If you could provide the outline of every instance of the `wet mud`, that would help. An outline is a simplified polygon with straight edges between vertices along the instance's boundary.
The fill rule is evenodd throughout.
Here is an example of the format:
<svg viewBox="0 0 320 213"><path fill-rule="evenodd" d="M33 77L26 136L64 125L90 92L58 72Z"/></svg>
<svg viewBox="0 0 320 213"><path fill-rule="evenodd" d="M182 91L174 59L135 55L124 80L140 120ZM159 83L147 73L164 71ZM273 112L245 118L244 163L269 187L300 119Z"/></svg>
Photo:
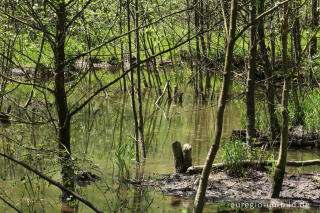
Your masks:
<svg viewBox="0 0 320 213"><path fill-rule="evenodd" d="M210 174L206 195L207 201L218 203L232 203L235 207L246 208L254 207L255 208L265 207L270 208L274 207L291 208L315 208L320 210L320 172L291 174L286 174L279 200L269 198L269 194L271 189L271 178L268 171L262 171L250 170L242 177L231 176L222 171L217 171ZM167 195L178 197L191 198L195 197L200 178L199 174L192 175L186 174L167 174L158 179L139 182L138 184L150 186L155 186L159 187L160 191ZM135 184L132 179L132 184Z"/></svg>

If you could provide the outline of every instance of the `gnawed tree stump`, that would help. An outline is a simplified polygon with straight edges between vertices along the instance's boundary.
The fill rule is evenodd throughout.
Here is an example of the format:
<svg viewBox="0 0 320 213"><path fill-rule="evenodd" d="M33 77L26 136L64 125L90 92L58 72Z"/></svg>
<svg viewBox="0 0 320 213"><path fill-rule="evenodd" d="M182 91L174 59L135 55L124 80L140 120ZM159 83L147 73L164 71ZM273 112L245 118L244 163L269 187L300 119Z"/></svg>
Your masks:
<svg viewBox="0 0 320 213"><path fill-rule="evenodd" d="M318 176L312 176L312 179L316 181L320 184L320 177Z"/></svg>
<svg viewBox="0 0 320 213"><path fill-rule="evenodd" d="M184 172L186 172L188 168L192 166L192 148L190 144L184 144L183 149L183 158Z"/></svg>
<svg viewBox="0 0 320 213"><path fill-rule="evenodd" d="M183 151L180 142L176 141L172 143L172 149L174 157L176 173L184 173L186 172L188 168L192 166L192 159L191 152L192 150L191 145L187 144L184 144Z"/></svg>

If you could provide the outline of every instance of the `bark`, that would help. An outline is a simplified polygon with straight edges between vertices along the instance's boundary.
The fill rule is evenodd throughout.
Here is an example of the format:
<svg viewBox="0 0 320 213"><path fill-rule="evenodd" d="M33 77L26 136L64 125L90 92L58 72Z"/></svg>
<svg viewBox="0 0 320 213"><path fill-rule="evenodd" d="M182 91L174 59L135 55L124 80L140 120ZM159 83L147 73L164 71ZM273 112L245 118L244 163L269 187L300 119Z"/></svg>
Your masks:
<svg viewBox="0 0 320 213"><path fill-rule="evenodd" d="M137 138L138 140L138 119L137 115L135 99L134 98L135 94L134 83L134 78L132 70L130 73L131 87L131 100L133 113L135 128L135 143L136 161L138 162L140 161L139 152L139 144ZM131 33L128 34L129 58L129 69L130 71L133 64L132 49L131 43L132 41L131 37ZM130 0L127 0L127 24L128 32L130 32L131 28L130 23Z"/></svg>
<svg viewBox="0 0 320 213"><path fill-rule="evenodd" d="M257 28L255 23L251 26L250 35L249 56L249 63L247 81L246 102L246 128L247 132L246 139L247 144L251 144L255 136L255 102L254 98L255 82L254 76L256 72L256 56L257 52L256 43L256 32ZM250 22L254 22L252 21L255 20L256 16L256 2L252 0L250 10Z"/></svg>
<svg viewBox="0 0 320 213"><path fill-rule="evenodd" d="M276 166L274 176L273 175L272 187L270 196L273 198L278 198L281 190L284 176L285 172L287 158L288 140L288 131L289 115L288 108L289 92L291 85L291 77L289 72L288 74L287 55L287 51L288 29L288 16L289 6L286 2L283 7L282 24L281 34L282 56L283 65L282 66L283 73L285 77L282 95L282 124L281 131L280 146L279 159Z"/></svg>
<svg viewBox="0 0 320 213"><path fill-rule="evenodd" d="M190 144L184 144L183 149L183 155L184 165L184 169L185 171L190 167L192 166L192 148Z"/></svg>
<svg viewBox="0 0 320 213"><path fill-rule="evenodd" d="M196 89L195 94L196 92L196 97L202 96L203 94L202 74L201 59L200 44L199 37L196 37L196 77L195 81ZM194 0L194 5L195 15L194 13L195 28L196 34L198 34L200 30L199 28L200 26L200 14L199 9L200 9L198 0Z"/></svg>
<svg viewBox="0 0 320 213"><path fill-rule="evenodd" d="M204 102L206 98L210 87L210 79L209 72L206 66L207 64L207 57L208 59L207 52L207 46L205 41L204 34L201 34L200 37L201 45L202 49L201 70L205 75L205 89L204 93L202 90L202 97L201 97ZM204 0L201 0L200 3L200 18L199 22L200 26L200 32L203 32L205 28L204 19ZM201 80L201 85L203 91L203 84ZM203 75L202 78L203 80Z"/></svg>
<svg viewBox="0 0 320 213"><path fill-rule="evenodd" d="M172 143L172 149L174 158L176 173L183 173L187 170L184 170L183 155L181 144L177 141L174 141L176 142Z"/></svg>
<svg viewBox="0 0 320 213"><path fill-rule="evenodd" d="M311 5L312 11L312 20L311 27L312 31L315 31L319 24L319 15L318 4L318 0L312 0L312 7ZM316 54L317 54L317 34L316 34L311 38L310 55L313 56Z"/></svg>
<svg viewBox="0 0 320 213"><path fill-rule="evenodd" d="M143 113L142 104L141 85L141 68L139 64L140 64L140 45L139 34L139 30L136 30L136 36L135 40L136 44L136 51L137 51L136 55L137 65L138 63L137 70L137 82L138 106L138 119L139 117L138 124L139 142L140 148L141 158L146 158L146 155L144 141L144 132ZM139 0L135 0L135 12L136 10L135 25L137 29L139 26Z"/></svg>
<svg viewBox="0 0 320 213"><path fill-rule="evenodd" d="M296 9L295 16L293 17L294 21L293 26L293 34L292 32L294 44L295 50L295 58L297 59L299 56L302 50L301 43L301 35L300 22L299 13L299 9ZM297 7L299 6L296 2L295 5L295 7Z"/></svg>
<svg viewBox="0 0 320 213"><path fill-rule="evenodd" d="M215 123L215 127L214 140L210 149L207 156L204 169L201 175L199 186L197 192L195 199L194 206L194 212L201 213L203 210L205 199L205 195L208 182L208 178L210 173L213 162L219 147L222 131L223 120L226 103L229 90L230 81L232 65L233 50L235 41L236 19L237 11L236 13L237 7L237 0L232 0L231 5L230 20L229 29L226 29L227 45L224 68L222 88L218 104L218 108L217 115Z"/></svg>
<svg viewBox="0 0 320 213"><path fill-rule="evenodd" d="M54 49L55 65L55 70L54 68L55 75L54 80L55 84L54 97L55 97L56 109L58 116L58 139L60 160L62 167L62 177L63 185L70 190L74 191L74 171L71 159L70 134L70 115L67 104L67 99L64 82L65 56L65 50L66 28L66 6L64 1L62 1L58 4L57 11L56 37ZM70 202L74 200L73 196L64 190L62 193L62 200L66 202Z"/></svg>
<svg viewBox="0 0 320 213"><path fill-rule="evenodd" d="M277 118L275 107L275 90L273 86L273 70L270 61L268 57L267 48L265 42L264 21L262 18L258 26L258 35L260 43L259 42L261 56L262 56L264 72L267 79L267 89L266 93L268 105L268 109L270 122L271 136L272 140L275 140L278 136L280 134L279 130L280 130L279 122ZM260 0L259 9L259 14L262 14L264 11L264 0Z"/></svg>
<svg viewBox="0 0 320 213"><path fill-rule="evenodd" d="M122 15L123 5L122 7L123 3L122 0L120 0L119 3L120 8L119 23L119 29L120 29L119 31L120 35L124 32L122 32L123 30L123 22ZM121 38L120 40L120 45L121 51L120 49L121 53L120 52L121 56L121 66L123 74L125 72L124 59L123 41ZM127 86L126 77L124 77L123 80L123 91L126 92L127 90Z"/></svg>
<svg viewBox="0 0 320 213"><path fill-rule="evenodd" d="M300 87L301 89L301 85L302 79L300 79L300 73L298 68L297 70L297 66L299 62L301 55L302 48L301 47L301 37L300 32L301 34L300 25L299 15L299 11L297 8L295 12L292 34L294 47L294 62L295 66L293 68L297 76L297 80L298 86L296 90L295 88L292 92L294 104L294 117L292 121L292 125L294 126L303 125L305 124L304 119L305 116L300 103L298 94L301 92ZM298 3L294 3L294 7L298 7Z"/></svg>
<svg viewBox="0 0 320 213"><path fill-rule="evenodd" d="M183 149L182 148L180 142L176 141L172 143L172 150L174 158L176 173L184 173L186 172L188 168L192 166L192 148L190 144L184 144Z"/></svg>

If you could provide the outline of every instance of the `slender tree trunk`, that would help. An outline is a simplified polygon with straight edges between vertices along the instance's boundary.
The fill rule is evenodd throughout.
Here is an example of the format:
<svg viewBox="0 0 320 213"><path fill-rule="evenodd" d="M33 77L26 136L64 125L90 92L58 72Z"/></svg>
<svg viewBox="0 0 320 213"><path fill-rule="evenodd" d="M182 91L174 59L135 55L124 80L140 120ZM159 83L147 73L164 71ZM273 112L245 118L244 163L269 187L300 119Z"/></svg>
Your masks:
<svg viewBox="0 0 320 213"><path fill-rule="evenodd" d="M120 0L119 4L120 6L119 24L119 32L121 36L123 29L123 23L122 14L123 8L122 4L123 6L123 2L124 1ZM121 57L121 64L122 72L125 72L124 60L124 56L123 41L124 40L120 39ZM127 87L126 76L124 76L123 79L123 91L125 92L127 91Z"/></svg>
<svg viewBox="0 0 320 213"><path fill-rule="evenodd" d="M285 3L283 7L282 24L281 40L282 48L282 55L283 65L282 69L285 77L282 95L282 125L281 129L280 148L278 162L276 166L272 184L271 195L272 198L277 198L279 197L282 186L286 165L287 158L288 140L288 131L289 115L288 108L289 92L291 85L291 77L288 71L287 52L288 28L288 3Z"/></svg>
<svg viewBox="0 0 320 213"><path fill-rule="evenodd" d="M301 92L300 88L300 82L301 84L299 69L296 68L296 66L293 66L293 72L296 73L297 77L297 81L296 81L298 85L297 89L292 90L293 99L294 103L294 117L292 121L293 126L303 125L305 124L304 119L305 116L300 103L298 94ZM298 64L298 60L299 61L301 56L300 55L302 50L301 45L301 37L300 32L301 34L300 26L299 13L299 9L296 9L295 12L293 19L294 23L293 24L292 34L294 49L294 64ZM300 6L296 3L294 3L294 8Z"/></svg>
<svg viewBox="0 0 320 213"><path fill-rule="evenodd" d="M256 34L257 28L255 23L251 27L250 34L249 55L249 63L247 81L246 102L246 140L247 144L251 144L255 136L255 102L254 98L255 82L254 76L256 72L256 56L257 52L256 43ZM251 22L255 19L256 15L256 2L252 0L250 10L250 22Z"/></svg>
<svg viewBox="0 0 320 213"><path fill-rule="evenodd" d="M70 134L70 116L67 104L67 99L64 82L65 56L65 50L66 28L66 6L64 0L57 3L57 12L56 35L55 46L53 47L55 60L55 75L54 79L55 85L54 95L58 117L58 137L60 161L62 166L62 177L63 185L70 190L74 191L74 171L71 159ZM74 200L71 195L64 191L63 190L62 200L69 203Z"/></svg>
<svg viewBox="0 0 320 213"><path fill-rule="evenodd" d="M195 65L196 71L195 86L196 88L195 93L196 97L199 97L199 93L201 97L203 91L202 82L202 72L200 63L201 59L200 46L199 38L197 35L196 40L196 67ZM194 0L194 15L195 33L198 34L199 32L199 4L198 0Z"/></svg>
<svg viewBox="0 0 320 213"><path fill-rule="evenodd" d="M268 109L270 122L271 136L272 140L276 139L280 133L280 127L279 122L277 118L275 107L275 102L274 98L275 94L275 90L273 87L273 72L272 67L270 61L268 57L267 48L265 42L264 24L264 20L262 19L261 19L258 26L258 34L260 43L260 50L263 62L263 66L265 75L267 79L267 89L266 93L268 105ZM259 9L259 14L262 14L264 11L264 4L265 0L260 0Z"/></svg>
<svg viewBox="0 0 320 213"><path fill-rule="evenodd" d="M311 5L312 11L312 20L311 27L313 33L319 25L319 13L318 4L318 0L312 0L312 7ZM313 56L316 54L317 54L318 49L317 48L317 35L314 35L311 39L310 55Z"/></svg>
<svg viewBox="0 0 320 213"><path fill-rule="evenodd" d="M270 18L270 36L271 52L271 60L272 70L274 70L275 66L276 51L276 47L275 42L276 44L276 38L275 38L276 36L274 32L275 32L274 21L276 21L276 17L272 16ZM274 0L271 0L271 6L273 7L275 5Z"/></svg>
<svg viewBox="0 0 320 213"><path fill-rule="evenodd" d="M138 122L139 140L140 148L141 158L145 158L146 156L144 142L144 134L143 113L142 104L141 85L141 68L139 65L137 68L137 81L138 87L137 85L138 101L138 110L139 118ZM136 36L135 40L136 44L136 56L137 64L141 63L140 62L140 45L139 34L139 30L136 30ZM135 0L135 9L136 13L135 22L135 27L138 28L139 26L139 0Z"/></svg>
<svg viewBox="0 0 320 213"><path fill-rule="evenodd" d="M199 186L197 192L195 199L194 206L194 212L201 213L203 210L205 200L205 196L208 180L209 175L212 167L213 162L219 147L222 131L224 112L228 95L230 82L232 65L233 51L235 41L235 37L237 8L237 0L231 0L231 14L229 26L229 29L224 29L226 30L227 44L224 69L223 76L222 88L219 100L218 107L217 115L215 123L215 127L214 140L206 158L205 166L201 175Z"/></svg>
<svg viewBox="0 0 320 213"><path fill-rule="evenodd" d="M207 68L207 61L208 56L207 51L207 46L205 40L204 34L201 34L200 37L201 45L202 49L201 66L202 67L201 70L205 75L205 89L204 93L202 90L202 100L206 101L204 100L208 97L207 96L210 86L210 79L209 72ZM205 28L204 17L204 0L200 0L200 32L203 32ZM203 87L203 83L201 83L202 88ZM203 91L203 88L202 89Z"/></svg>
<svg viewBox="0 0 320 213"><path fill-rule="evenodd" d="M138 118L136 108L135 98L134 77L133 72L132 70L130 74L131 86L131 100L133 113L135 128L135 147L136 157L136 161L140 162L139 153L139 146L138 139L139 131ZM131 33L129 33L128 36L129 55L129 70L132 66L133 61L132 52L132 48L131 44L132 40L131 37ZM127 27L128 33L131 29L130 22L130 0L127 0Z"/></svg>

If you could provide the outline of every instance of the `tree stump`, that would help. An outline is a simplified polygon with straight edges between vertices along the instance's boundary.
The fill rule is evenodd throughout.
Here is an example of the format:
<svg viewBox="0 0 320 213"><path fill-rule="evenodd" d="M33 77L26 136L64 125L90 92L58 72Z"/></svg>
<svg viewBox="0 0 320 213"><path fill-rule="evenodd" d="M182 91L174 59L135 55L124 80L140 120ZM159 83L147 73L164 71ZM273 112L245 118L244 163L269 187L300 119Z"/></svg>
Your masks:
<svg viewBox="0 0 320 213"><path fill-rule="evenodd" d="M176 141L172 143L172 149L174 157L176 173L185 173L190 166L192 166L192 160L191 153L192 149L191 145L187 144L184 145L183 150L182 149L180 142Z"/></svg>
<svg viewBox="0 0 320 213"><path fill-rule="evenodd" d="M186 172L188 168L192 166L192 148L190 144L184 144L183 149L183 158L184 172Z"/></svg>

